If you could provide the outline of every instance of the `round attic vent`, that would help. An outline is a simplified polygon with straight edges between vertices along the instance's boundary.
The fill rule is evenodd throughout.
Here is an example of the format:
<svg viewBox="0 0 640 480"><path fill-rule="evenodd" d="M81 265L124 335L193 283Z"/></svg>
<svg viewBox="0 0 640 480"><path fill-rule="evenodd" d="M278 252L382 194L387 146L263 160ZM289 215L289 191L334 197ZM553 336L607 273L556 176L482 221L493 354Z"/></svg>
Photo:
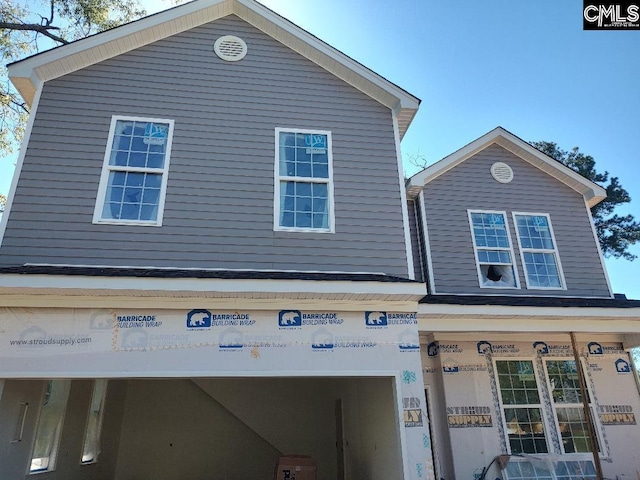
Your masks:
<svg viewBox="0 0 640 480"><path fill-rule="evenodd" d="M495 162L491 167L491 174L495 180L501 183L510 183L513 179L513 171L510 166L502 162Z"/></svg>
<svg viewBox="0 0 640 480"><path fill-rule="evenodd" d="M217 39L214 45L214 52L223 60L232 62L241 60L246 56L247 50L247 45L241 38L231 35L226 35Z"/></svg>

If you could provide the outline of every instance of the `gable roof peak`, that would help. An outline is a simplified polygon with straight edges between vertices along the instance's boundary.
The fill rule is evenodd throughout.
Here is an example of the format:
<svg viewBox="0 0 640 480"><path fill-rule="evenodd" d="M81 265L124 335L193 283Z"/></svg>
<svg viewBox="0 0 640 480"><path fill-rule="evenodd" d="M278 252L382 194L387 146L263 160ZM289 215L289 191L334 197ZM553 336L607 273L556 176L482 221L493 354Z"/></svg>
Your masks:
<svg viewBox="0 0 640 480"><path fill-rule="evenodd" d="M151 43L233 14L285 45L392 110L396 113L401 137L403 136L417 112L421 100L386 79L254 0L195 0L83 39L29 57L9 65L9 77L27 103L31 105L36 93L46 81L54 79Z"/></svg>
<svg viewBox="0 0 640 480"><path fill-rule="evenodd" d="M489 132L409 178L406 184L409 198L415 198L426 184L460 164L491 145L496 144L560 181L584 197L590 208L606 198L606 189L582 176L560 162L550 157L515 135L502 127L498 126Z"/></svg>

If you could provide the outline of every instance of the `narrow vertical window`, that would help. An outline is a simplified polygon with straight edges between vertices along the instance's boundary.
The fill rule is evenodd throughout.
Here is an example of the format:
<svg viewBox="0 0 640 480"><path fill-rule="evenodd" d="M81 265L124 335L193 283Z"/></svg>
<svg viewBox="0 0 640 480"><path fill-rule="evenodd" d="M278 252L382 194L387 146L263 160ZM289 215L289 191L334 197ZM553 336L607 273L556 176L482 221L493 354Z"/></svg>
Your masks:
<svg viewBox="0 0 640 480"><path fill-rule="evenodd" d="M588 427L584 414L583 401L579 383L575 360L546 360L546 368L558 427L562 440L563 453L591 452ZM590 400L587 398L593 419L595 418Z"/></svg>
<svg viewBox="0 0 640 480"><path fill-rule="evenodd" d="M276 162L275 173L274 226L276 230L334 232L331 139L331 132L321 131L276 129Z"/></svg>
<svg viewBox="0 0 640 480"><path fill-rule="evenodd" d="M87 420L87 424L84 439L81 463L85 464L97 462L100 451L100 438L102 427L107 386L107 379L96 379L94 383L90 407Z"/></svg>
<svg viewBox="0 0 640 480"><path fill-rule="evenodd" d="M564 289L557 249L549 216L545 214L524 214L514 213L517 235L526 275L527 287L541 289Z"/></svg>
<svg viewBox="0 0 640 480"><path fill-rule="evenodd" d="M94 223L136 224L143 225L162 225L162 220L173 128L173 120L145 119L113 116L94 215Z"/></svg>
<svg viewBox="0 0 640 480"><path fill-rule="evenodd" d="M34 473L54 470L64 419L70 388L70 380L49 380L47 383L38 420L30 468L30 473Z"/></svg>
<svg viewBox="0 0 640 480"><path fill-rule="evenodd" d="M520 288L513 262L513 254L512 245L505 214L501 212L483 212L469 211L469 216L480 283L480 287L491 288Z"/></svg>
<svg viewBox="0 0 640 480"><path fill-rule="evenodd" d="M496 369L504 420L511 454L519 454L524 453L531 454L548 453L548 449L542 412L542 405L532 360L496 360Z"/></svg>

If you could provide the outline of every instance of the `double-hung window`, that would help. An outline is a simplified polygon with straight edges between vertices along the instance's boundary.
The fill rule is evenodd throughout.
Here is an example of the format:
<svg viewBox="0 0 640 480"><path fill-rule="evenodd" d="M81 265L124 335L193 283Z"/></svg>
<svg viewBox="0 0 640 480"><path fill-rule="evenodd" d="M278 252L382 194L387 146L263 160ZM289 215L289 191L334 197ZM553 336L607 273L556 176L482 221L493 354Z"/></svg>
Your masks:
<svg viewBox="0 0 640 480"><path fill-rule="evenodd" d="M520 288L513 261L513 250L505 212L468 211L471 228L478 272L481 287L490 288Z"/></svg>
<svg viewBox="0 0 640 480"><path fill-rule="evenodd" d="M579 383L575 360L554 360L545 360L547 374L558 428L562 439L562 448L564 453L591 452L587 422L584 415L583 401ZM588 397L592 419L597 418L593 413L593 408Z"/></svg>
<svg viewBox="0 0 640 480"><path fill-rule="evenodd" d="M274 229L290 231L334 232L331 132L312 130L284 129L276 128L275 192L274 205Z"/></svg>
<svg viewBox="0 0 640 480"><path fill-rule="evenodd" d="M128 224L161 226L162 220L173 129L174 124L173 120L114 116L112 120L94 214L93 223Z"/></svg>
<svg viewBox="0 0 640 480"><path fill-rule="evenodd" d="M511 454L540 454L549 452L545 430L543 415L543 407L532 360L496 360L495 364L503 416Z"/></svg>
<svg viewBox="0 0 640 480"><path fill-rule="evenodd" d="M558 254L550 219L548 214L513 213L522 260L525 270L527 287L537 289L564 289L564 283Z"/></svg>

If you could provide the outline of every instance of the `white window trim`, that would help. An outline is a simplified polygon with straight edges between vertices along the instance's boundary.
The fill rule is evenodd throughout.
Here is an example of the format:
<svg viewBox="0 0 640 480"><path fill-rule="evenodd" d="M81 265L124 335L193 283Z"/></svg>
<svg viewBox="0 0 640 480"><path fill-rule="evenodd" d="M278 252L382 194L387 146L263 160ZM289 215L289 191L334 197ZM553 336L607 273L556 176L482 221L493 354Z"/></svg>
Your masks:
<svg viewBox="0 0 640 480"><path fill-rule="evenodd" d="M508 428L505 413L505 408L539 408L542 421L545 433L545 439L547 447L547 453L532 453L529 455L540 456L544 456L553 454L553 445L550 435L551 431L548 422L542 391L540 387L540 377L535 358L531 357L501 357L497 358L493 357L492 360L498 397L500 408L500 416L502 423L508 455L512 455L508 432ZM526 404L504 405L502 399L501 388L497 366L497 361L531 361L533 369L540 402L539 404Z"/></svg>
<svg viewBox="0 0 640 480"><path fill-rule="evenodd" d="M93 218L93 224L129 225L144 226L162 226L171 152L172 140L174 128L174 120L145 117L125 116L113 115L111 121L100 180L95 206ZM102 215L107 189L109 174L112 170L117 171L140 172L145 172L162 174L162 180L160 194L158 204L158 214L156 221L149 221L114 219L103 219ZM165 157L164 167L161 169L141 167L113 166L109 164L113 144L116 125L118 121L132 121L162 123L169 124L169 129Z"/></svg>
<svg viewBox="0 0 640 480"><path fill-rule="evenodd" d="M551 401L550 407L553 415L554 425L562 450L562 455L578 456L587 456L592 459L592 452L565 452L564 444L562 442L562 435L560 429L556 408L558 407L577 408L583 409L583 403L556 403L553 398L551 385L547 367L547 362L552 361L575 361L574 357L543 357L544 375ZM604 440L602 434L602 427L597 410L597 406L593 392L587 382L587 392L590 400L589 407L596 431L599 450L598 453L601 458L604 458L603 454L602 445L604 445ZM586 378L586 370L584 364L581 359L580 364L582 371L583 378Z"/></svg>
<svg viewBox="0 0 640 480"><path fill-rule="evenodd" d="M332 142L331 131L310 129L291 128L275 127L275 157L274 180L274 231L282 231L310 233L335 233L334 195L333 178L333 173ZM280 226L279 222L280 214L280 181L289 181L311 183L323 183L328 185L328 205L329 227L325 229L321 228L309 228L287 227ZM292 177L284 175L280 176L280 152L279 137L281 132L327 135L328 178L298 177Z"/></svg>
<svg viewBox="0 0 640 480"><path fill-rule="evenodd" d="M521 288L517 266L515 262L515 257L513 245L511 238L511 234L508 222L508 217L506 211L483 210L469 209L467 211L469 224L471 232L471 237L474 250L474 255L480 288L493 289L497 289L501 290L506 289L513 290ZM513 272L515 280L515 287L484 285L483 279L483 275L481 271L481 264L479 260L478 253L479 250L497 250L508 251L511 257ZM476 244L475 234L471 215L474 213L480 213L499 214L503 215L509 244L509 248L501 247L484 247L478 248ZM498 264L502 266L507 264Z"/></svg>
<svg viewBox="0 0 640 480"><path fill-rule="evenodd" d="M557 243L549 213L511 212L517 239L527 289L536 290L567 290L566 283L561 262ZM524 252L541 253L551 253L555 256L561 287L550 287L530 286L529 279L524 256ZM517 221L517 215L526 216L543 216L547 218L550 233L555 249L541 249L523 248L519 232Z"/></svg>

